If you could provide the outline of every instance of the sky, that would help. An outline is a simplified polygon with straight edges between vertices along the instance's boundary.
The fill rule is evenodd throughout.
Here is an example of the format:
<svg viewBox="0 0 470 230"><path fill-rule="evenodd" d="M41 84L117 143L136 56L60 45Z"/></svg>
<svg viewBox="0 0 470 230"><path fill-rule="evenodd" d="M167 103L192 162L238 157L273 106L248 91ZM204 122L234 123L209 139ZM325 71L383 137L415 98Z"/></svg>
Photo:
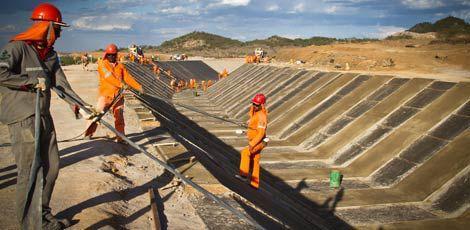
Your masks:
<svg viewBox="0 0 470 230"><path fill-rule="evenodd" d="M55 43L56 50L64 52L103 49L108 43L115 43L120 47L127 47L130 43L152 45L158 45L162 42L195 31L203 31L243 41L266 38L275 35L291 38L308 38L314 36L323 36L341 38L355 37L360 38L383 38L393 33L407 29L419 22L432 22L450 15L470 21L470 0L298 0L54 0L50 1L62 11L63 20L72 26L62 31L62 37ZM42 1L28 0L9 0L2 2L0 9L0 46L6 44L12 36L24 30L30 26L31 11Z"/></svg>

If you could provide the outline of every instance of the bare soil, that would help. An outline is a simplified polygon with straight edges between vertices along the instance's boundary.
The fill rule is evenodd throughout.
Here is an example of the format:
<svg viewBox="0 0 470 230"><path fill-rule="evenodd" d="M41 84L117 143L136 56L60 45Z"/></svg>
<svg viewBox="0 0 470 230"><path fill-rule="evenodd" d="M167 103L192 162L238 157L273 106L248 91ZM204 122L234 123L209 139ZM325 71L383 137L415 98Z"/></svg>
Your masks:
<svg viewBox="0 0 470 230"><path fill-rule="evenodd" d="M347 43L319 46L311 46L303 48L287 48L279 50L275 55L275 63L279 65L298 65L294 63L299 60L306 63L297 66L326 71L347 71L376 74L388 74L405 77L417 77L434 78L449 81L470 81L470 44L432 44L432 40L426 39L408 39L406 40L386 40L374 42L362 43Z"/></svg>

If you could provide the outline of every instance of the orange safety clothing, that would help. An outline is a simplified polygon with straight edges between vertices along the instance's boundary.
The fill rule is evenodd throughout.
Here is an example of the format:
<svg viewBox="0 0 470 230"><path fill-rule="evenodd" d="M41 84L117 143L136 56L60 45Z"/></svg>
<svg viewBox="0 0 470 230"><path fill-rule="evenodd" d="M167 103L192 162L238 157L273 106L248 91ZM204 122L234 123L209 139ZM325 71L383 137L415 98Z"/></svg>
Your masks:
<svg viewBox="0 0 470 230"><path fill-rule="evenodd" d="M208 88L212 86L213 84L212 80L208 80L207 85Z"/></svg>
<svg viewBox="0 0 470 230"><path fill-rule="evenodd" d="M267 111L263 103L260 110L255 112L253 107L250 108L248 125L247 136L249 143L249 147L247 147L241 151L240 172L239 172L241 176L248 177L250 170L250 166L252 167L251 170L250 185L255 188L259 188L259 166L260 156L261 150L265 147L263 141L266 136L267 122ZM250 152L250 147L252 148Z"/></svg>
<svg viewBox="0 0 470 230"><path fill-rule="evenodd" d="M99 83L99 95L105 97L114 98L118 93L120 88L121 88L126 84L135 89L139 91L142 91L142 86L130 75L126 69L123 64L117 62L113 64L106 59L104 59L98 63Z"/></svg>
<svg viewBox="0 0 470 230"><path fill-rule="evenodd" d="M54 30L52 22L44 21L38 21L40 22L33 23L30 28L29 28L25 31L21 33L20 33L12 38L11 41L21 41L38 42L42 42L46 43L47 47L52 47L54 44L57 38Z"/></svg>
<svg viewBox="0 0 470 230"><path fill-rule="evenodd" d="M123 134L125 134L125 124L123 115L124 101L122 97L121 99L114 104L110 109L113 115L115 122L114 121L116 130ZM99 112L103 111L104 109L109 107L112 102L113 98L108 97L104 96L100 96L97 103L96 110ZM88 121L87 127L89 127L86 132L85 135L91 137L95 132L98 126L96 122L92 124L92 121ZM117 141L121 140L118 136Z"/></svg>
<svg viewBox="0 0 470 230"><path fill-rule="evenodd" d="M207 89L206 81L204 80L202 80L201 83L202 90L205 92Z"/></svg>

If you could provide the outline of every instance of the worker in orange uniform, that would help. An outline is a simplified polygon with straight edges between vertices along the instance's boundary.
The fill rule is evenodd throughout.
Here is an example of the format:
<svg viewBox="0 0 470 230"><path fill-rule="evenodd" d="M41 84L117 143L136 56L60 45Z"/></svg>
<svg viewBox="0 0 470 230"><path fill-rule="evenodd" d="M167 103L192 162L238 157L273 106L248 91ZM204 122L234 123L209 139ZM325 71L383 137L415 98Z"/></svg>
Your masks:
<svg viewBox="0 0 470 230"><path fill-rule="evenodd" d="M228 76L229 75L227 70L225 67L224 70L220 73L219 73L218 77L219 75L219 80L220 80Z"/></svg>
<svg viewBox="0 0 470 230"><path fill-rule="evenodd" d="M131 87L141 92L142 92L142 87L128 72L122 63L117 62L118 49L115 44L108 44L104 53L103 60L98 63L99 83L99 96L96 110L101 111L110 106L110 104L118 94L120 89L124 87ZM115 126L116 130L125 135L125 125L123 115L124 99L122 98L116 103L115 103L111 109L115 120ZM90 139L97 128L97 124L93 123L91 128L89 128L85 134L85 139ZM119 143L124 143L122 139L118 137L114 140Z"/></svg>
<svg viewBox="0 0 470 230"><path fill-rule="evenodd" d="M267 142L266 138L267 120L267 111L265 107L266 97L262 94L256 94L252 101L252 105L249 112L249 116L250 118L248 122L247 137L248 137L249 145L241 151L241 158L239 171L239 175L236 175L235 177L245 182L249 181L251 186L257 189L259 188L259 171L260 154L262 149L266 146ZM251 171L251 176L249 176L250 172ZM251 170L250 170L250 166L252 166Z"/></svg>
<svg viewBox="0 0 470 230"><path fill-rule="evenodd" d="M213 84L212 80L208 80L207 83L207 88L211 87Z"/></svg>
<svg viewBox="0 0 470 230"><path fill-rule="evenodd" d="M204 92L208 89L207 88L206 82L207 81L203 80L201 82L201 87Z"/></svg>
<svg viewBox="0 0 470 230"><path fill-rule="evenodd" d="M194 89L195 80L194 79L190 79L189 86L190 89Z"/></svg>

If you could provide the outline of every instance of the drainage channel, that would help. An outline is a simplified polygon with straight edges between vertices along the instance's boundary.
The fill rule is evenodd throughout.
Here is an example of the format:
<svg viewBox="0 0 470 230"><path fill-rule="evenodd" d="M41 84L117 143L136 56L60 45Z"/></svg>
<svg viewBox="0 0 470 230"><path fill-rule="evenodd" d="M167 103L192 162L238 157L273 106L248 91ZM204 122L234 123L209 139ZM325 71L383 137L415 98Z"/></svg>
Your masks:
<svg viewBox="0 0 470 230"><path fill-rule="evenodd" d="M239 160L237 150L214 137L211 133L198 125L176 110L172 104L160 99L147 96L137 96L144 104L169 131L173 138L178 141L195 155L198 161L219 181L228 188L251 202L255 205L283 223L285 227L296 229L329 229L334 225L347 225L338 218L331 214L326 215L306 198L302 199L291 197L293 194L287 194L275 187L276 185L269 181L275 181L274 176L269 174L267 171L263 171L266 181L260 189L256 190L245 184L235 179L233 175L238 173L237 165ZM141 74L146 71L142 69L132 69L131 72L138 81L146 83L147 87L154 88L160 88L161 86L152 87L149 83L156 83L149 74ZM335 224L331 224L330 220L334 220Z"/></svg>

